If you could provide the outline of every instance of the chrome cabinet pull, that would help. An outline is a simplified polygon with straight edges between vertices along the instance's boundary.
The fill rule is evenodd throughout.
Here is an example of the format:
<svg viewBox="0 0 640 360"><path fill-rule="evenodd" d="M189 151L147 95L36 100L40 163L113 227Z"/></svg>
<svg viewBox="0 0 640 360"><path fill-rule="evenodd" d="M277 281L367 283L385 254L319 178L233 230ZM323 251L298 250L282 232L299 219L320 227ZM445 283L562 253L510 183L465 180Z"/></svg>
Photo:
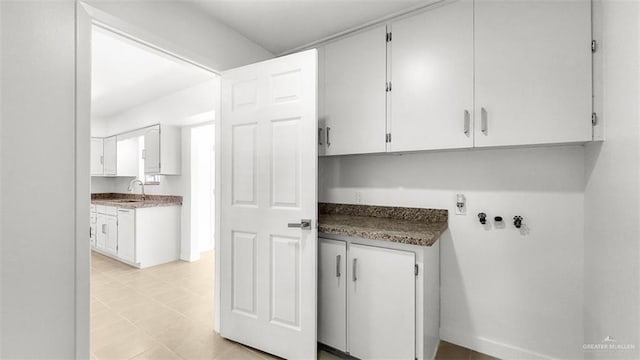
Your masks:
<svg viewBox="0 0 640 360"><path fill-rule="evenodd" d="M309 219L303 219L298 223L288 223L288 228L296 228L307 229L311 229L311 220Z"/></svg>
<svg viewBox="0 0 640 360"><path fill-rule="evenodd" d="M102 226L101 224L102 228L101 230L103 234L106 234L106 224L102 224Z"/></svg>
<svg viewBox="0 0 640 360"><path fill-rule="evenodd" d="M341 255L337 255L336 258L336 277L341 277L340 265L341 261Z"/></svg>
<svg viewBox="0 0 640 360"><path fill-rule="evenodd" d="M483 106L481 109L481 131L486 135L487 135L488 127L488 116L487 111Z"/></svg>
<svg viewBox="0 0 640 360"><path fill-rule="evenodd" d="M330 146L331 145L330 140L330 127L327 127L326 130L326 142L327 146Z"/></svg>
<svg viewBox="0 0 640 360"><path fill-rule="evenodd" d="M322 128L318 128L318 145L323 145L322 140Z"/></svg>
<svg viewBox="0 0 640 360"><path fill-rule="evenodd" d="M100 164L104 164L104 156L100 156Z"/></svg>
<svg viewBox="0 0 640 360"><path fill-rule="evenodd" d="M356 272L357 266L357 258L354 258L352 264L352 279L354 282L357 281L357 276Z"/></svg>
<svg viewBox="0 0 640 360"><path fill-rule="evenodd" d="M468 110L464 110L464 133L465 135L469 135L470 129L470 113Z"/></svg>

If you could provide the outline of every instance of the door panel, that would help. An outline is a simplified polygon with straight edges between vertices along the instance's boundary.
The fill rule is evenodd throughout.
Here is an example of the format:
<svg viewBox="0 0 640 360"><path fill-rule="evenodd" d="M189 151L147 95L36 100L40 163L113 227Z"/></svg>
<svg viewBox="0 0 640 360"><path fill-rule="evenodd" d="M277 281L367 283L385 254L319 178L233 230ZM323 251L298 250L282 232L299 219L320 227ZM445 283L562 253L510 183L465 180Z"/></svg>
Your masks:
<svg viewBox="0 0 640 360"><path fill-rule="evenodd" d="M592 137L591 114L592 103L591 80L591 1L507 1L479 0L475 2L476 100L476 120L475 143L476 147L590 141Z"/></svg>
<svg viewBox="0 0 640 360"><path fill-rule="evenodd" d="M346 265L347 261L346 248L346 243L342 241L323 239L319 239L318 296L319 301L318 308L318 341L341 351L346 352L346 341L347 337L346 328L346 311L347 307L346 300L347 291L346 290L347 272Z"/></svg>
<svg viewBox="0 0 640 360"><path fill-rule="evenodd" d="M361 359L415 359L415 278L414 273L415 253L370 246L351 244L348 255L349 259L348 269L351 270L349 277L349 351L351 355Z"/></svg>
<svg viewBox="0 0 640 360"><path fill-rule="evenodd" d="M327 45L324 49L324 81L326 149L326 155L334 155L383 152L387 149L385 140L386 129L386 94L385 90L386 78L386 27L384 25Z"/></svg>
<svg viewBox="0 0 640 360"><path fill-rule="evenodd" d="M103 164L104 160L103 155L103 139L99 138L92 138L91 140L90 157L91 161L90 168L91 175L104 175L104 169Z"/></svg>
<svg viewBox="0 0 640 360"><path fill-rule="evenodd" d="M285 358L316 358L316 276L317 160L316 51L312 50L228 71L222 75L221 160L221 320L220 327L222 336ZM290 228L287 223L300 223L301 219L314 219L310 229Z"/></svg>
<svg viewBox="0 0 640 360"><path fill-rule="evenodd" d="M160 172L160 128L159 126L155 126L150 128L145 132L144 139L144 168L145 174L152 174Z"/></svg>
<svg viewBox="0 0 640 360"><path fill-rule="evenodd" d="M113 176L117 175L117 147L116 138L115 136L106 138L104 140L104 174Z"/></svg>
<svg viewBox="0 0 640 360"><path fill-rule="evenodd" d="M105 250L110 253L115 255L117 254L118 236L117 232L118 230L117 217L113 216L106 216L105 219L106 227L105 225L106 231L106 237Z"/></svg>
<svg viewBox="0 0 640 360"><path fill-rule="evenodd" d="M390 126L392 137L390 151L408 151L473 147L473 137L473 0L458 0L445 2L424 12L392 23L391 62L391 75L392 87L390 104L391 110Z"/></svg>

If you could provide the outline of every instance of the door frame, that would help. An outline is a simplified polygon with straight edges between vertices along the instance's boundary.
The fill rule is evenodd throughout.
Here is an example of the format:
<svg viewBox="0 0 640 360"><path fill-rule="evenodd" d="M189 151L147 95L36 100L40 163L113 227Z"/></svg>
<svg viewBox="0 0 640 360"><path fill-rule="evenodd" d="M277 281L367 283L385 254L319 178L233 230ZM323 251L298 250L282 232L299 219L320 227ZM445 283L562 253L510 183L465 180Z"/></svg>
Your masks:
<svg viewBox="0 0 640 360"><path fill-rule="evenodd" d="M207 59L189 51L172 42L137 27L88 4L82 1L76 0L75 33L75 177L75 209L73 214L75 221L75 345L75 358L90 358L90 246L87 237L87 224L89 224L90 186L90 118L85 114L91 109L86 105L91 102L86 90L90 91L91 77L91 60L85 55L91 51L87 47L87 32L95 25L153 49L167 56L193 65L219 76L220 72L209 65ZM220 131L218 131L219 122L214 120L215 138L215 198L214 247L219 250L220 208L220 174L219 167L221 163L220 154ZM217 250L215 254L214 317L214 330L219 331L219 312L220 296L219 289L220 267L219 254ZM220 98L214 105L215 114L220 114Z"/></svg>

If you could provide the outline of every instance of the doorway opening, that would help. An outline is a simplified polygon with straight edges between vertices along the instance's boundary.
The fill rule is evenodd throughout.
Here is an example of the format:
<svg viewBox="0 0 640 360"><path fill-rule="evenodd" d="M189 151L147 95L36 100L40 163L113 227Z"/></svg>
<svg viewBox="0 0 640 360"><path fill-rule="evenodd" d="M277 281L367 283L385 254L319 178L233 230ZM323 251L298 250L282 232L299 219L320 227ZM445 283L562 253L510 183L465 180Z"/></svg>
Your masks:
<svg viewBox="0 0 640 360"><path fill-rule="evenodd" d="M215 111L219 108L220 77L214 73L94 23L91 30L92 97L91 102L91 274L90 344L92 358L102 359L161 358L201 358L238 350L238 346L219 337L214 331L214 189L215 169L213 145Z"/></svg>

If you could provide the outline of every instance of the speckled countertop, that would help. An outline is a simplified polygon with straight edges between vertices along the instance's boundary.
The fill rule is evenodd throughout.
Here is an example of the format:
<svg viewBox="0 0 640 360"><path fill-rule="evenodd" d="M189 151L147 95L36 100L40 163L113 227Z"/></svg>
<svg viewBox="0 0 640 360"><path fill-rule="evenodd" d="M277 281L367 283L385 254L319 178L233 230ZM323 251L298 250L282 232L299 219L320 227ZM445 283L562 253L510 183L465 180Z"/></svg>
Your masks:
<svg viewBox="0 0 640 360"><path fill-rule="evenodd" d="M432 246L447 228L448 210L378 206L338 204L320 203L318 211L319 215L319 233L342 235L370 239L388 241L421 246Z"/></svg>
<svg viewBox="0 0 640 360"><path fill-rule="evenodd" d="M141 194L119 193L93 193L91 196L91 204L117 207L130 209L151 207L166 206L182 206L182 196L164 195L145 195L144 201Z"/></svg>

